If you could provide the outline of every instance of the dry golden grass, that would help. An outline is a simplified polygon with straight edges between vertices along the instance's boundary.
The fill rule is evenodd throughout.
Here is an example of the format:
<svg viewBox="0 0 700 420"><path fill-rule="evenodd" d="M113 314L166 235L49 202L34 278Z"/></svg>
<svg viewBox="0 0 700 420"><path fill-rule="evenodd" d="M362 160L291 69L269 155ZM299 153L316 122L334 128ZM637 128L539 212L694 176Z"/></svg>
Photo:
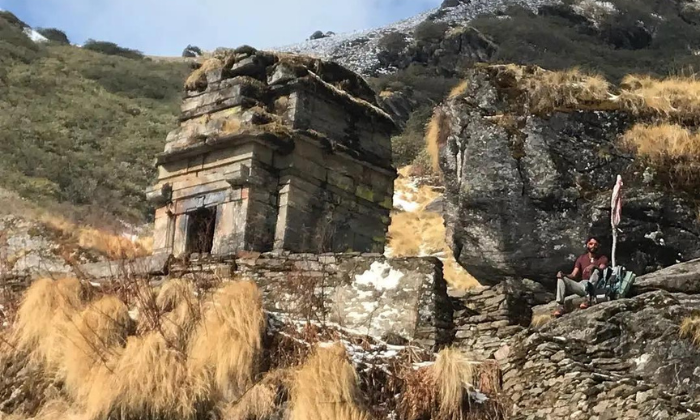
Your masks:
<svg viewBox="0 0 700 420"><path fill-rule="evenodd" d="M153 241L151 237L138 238L133 241L129 238L91 227L84 226L80 226L63 218L44 213L38 217L40 222L59 232L70 241L85 249L90 249L110 259L132 259L152 254Z"/></svg>
<svg viewBox="0 0 700 420"><path fill-rule="evenodd" d="M337 343L329 347L319 347L316 351L295 374L291 391L290 420L369 420L368 415L361 406L357 372L349 362L344 345Z"/></svg>
<svg viewBox="0 0 700 420"><path fill-rule="evenodd" d="M460 418L464 405L469 400L469 391L472 387L474 374L472 364L460 350L450 348L446 348L440 351L432 368L433 373L436 381L439 400L440 414L445 418Z"/></svg>
<svg viewBox="0 0 700 420"><path fill-rule="evenodd" d="M454 99L465 93L469 86L469 84L467 80L463 80L458 84L452 88L448 96L448 99Z"/></svg>
<svg viewBox="0 0 700 420"><path fill-rule="evenodd" d="M637 115L652 116L679 121L697 122L700 114L700 82L695 75L684 77L675 76L662 79L655 79L647 75L628 75L623 79L618 100L622 108Z"/></svg>
<svg viewBox="0 0 700 420"><path fill-rule="evenodd" d="M214 294L213 301L205 309L201 323L194 332L190 342L189 353L189 366L195 378L203 384L200 388L211 387L229 400L237 399L252 385L255 375L259 372L262 347L262 337L266 323L262 305L262 296L255 283L244 281L236 281L225 286Z"/></svg>
<svg viewBox="0 0 700 420"><path fill-rule="evenodd" d="M70 405L68 401L61 399L53 399L46 403L32 420L86 420L82 414L83 413L78 412ZM0 419L4 419L1 416Z"/></svg>
<svg viewBox="0 0 700 420"><path fill-rule="evenodd" d="M700 135L696 133L692 133L688 130L676 124L663 124L655 125L637 124L623 136L623 143L633 149L637 155L644 157L655 163L662 163L668 160L697 160L700 156Z"/></svg>
<svg viewBox="0 0 700 420"><path fill-rule="evenodd" d="M672 124L663 124L653 125L637 124L622 136L622 144L631 150L646 163L655 168L659 174L668 179L675 187L685 187L695 190L700 179L700 134L692 132L678 125Z"/></svg>
<svg viewBox="0 0 700 420"><path fill-rule="evenodd" d="M207 80L206 73L224 67L224 61L218 58L210 58L203 62L201 66L192 72L186 80L185 85L185 90L204 90L207 86Z"/></svg>
<svg viewBox="0 0 700 420"><path fill-rule="evenodd" d="M399 404L399 410L404 418L411 420L430 418L449 420L463 419L469 411L469 391L474 389L473 384L477 378L482 385L497 389L489 369L486 373L488 375L480 375L476 372L472 362L460 350L445 348L438 355L434 364L414 371L410 369L404 376L404 387Z"/></svg>
<svg viewBox="0 0 700 420"><path fill-rule="evenodd" d="M281 396L290 386L291 378L291 372L286 369L278 369L265 374L264 378L244 394L241 398L222 410L224 414L224 418L228 420L266 420L279 410L278 402L282 399Z"/></svg>
<svg viewBox="0 0 700 420"><path fill-rule="evenodd" d="M568 110L588 107L592 105L597 108L611 100L610 86L603 76L596 74L585 74L578 69L573 69L562 71L546 71L539 68L531 74L524 76L521 81L522 87L528 92L531 109L535 112L549 112L557 110Z"/></svg>
<svg viewBox="0 0 700 420"><path fill-rule="evenodd" d="M161 317L161 325L162 333L168 341L177 347L184 350L189 339L197 324L201 318L201 311L200 304L195 292L193 282L182 279L172 279L163 284L157 296L155 301L159 311L163 314Z"/></svg>
<svg viewBox="0 0 700 420"><path fill-rule="evenodd" d="M434 112L433 115L426 128L425 140L428 153L431 158L432 165L434 173L440 174L439 159L439 150L445 144L450 133L449 118L445 112L441 107L437 107Z"/></svg>
<svg viewBox="0 0 700 420"><path fill-rule="evenodd" d="M55 368L62 359L62 342L63 338L60 331L82 307L82 287L79 280L67 278L54 281L50 279L40 279L33 282L26 292L18 310L17 321L15 327L15 339L19 350L28 352L32 361L43 365L49 368Z"/></svg>
<svg viewBox="0 0 700 420"><path fill-rule="evenodd" d="M694 344L700 346L700 314L695 314L683 319L681 324L679 332L681 338L686 338L691 339Z"/></svg>
<svg viewBox="0 0 700 420"><path fill-rule="evenodd" d="M413 187L409 175L411 171L410 166L399 169L399 176L394 184L395 195L405 201L415 203L415 211L393 212L388 232L388 242L389 254L393 257L407 257L431 255L440 255L444 265L443 275L452 288L464 290L479 286L478 281L456 262L452 251L446 241L446 234L443 217L438 213L426 211L425 207L441 195L428 185L423 185L417 188Z"/></svg>
<svg viewBox="0 0 700 420"><path fill-rule="evenodd" d="M126 347L112 362L109 370L102 370L99 376L92 381L93 389L87 400L86 409L89 418L103 418L111 412L117 412L132 418L170 418L189 419L194 416L197 398L206 396L206 390L193 389L184 354L168 346L163 336L156 332L152 332L140 337L129 337Z"/></svg>
<svg viewBox="0 0 700 420"><path fill-rule="evenodd" d="M106 296L88 305L86 309L72 317L71 322L66 324L62 328L64 337L63 360L63 375L66 388L76 401L85 400L93 390L93 375L100 374L103 367L108 365L110 361L124 344L131 329L132 321L129 316L128 309L122 301L113 296Z"/></svg>
<svg viewBox="0 0 700 420"><path fill-rule="evenodd" d="M539 314L533 315L533 316L531 320L530 326L534 328L538 328L546 324L552 320L554 319L553 315L549 313L541 313L543 314Z"/></svg>

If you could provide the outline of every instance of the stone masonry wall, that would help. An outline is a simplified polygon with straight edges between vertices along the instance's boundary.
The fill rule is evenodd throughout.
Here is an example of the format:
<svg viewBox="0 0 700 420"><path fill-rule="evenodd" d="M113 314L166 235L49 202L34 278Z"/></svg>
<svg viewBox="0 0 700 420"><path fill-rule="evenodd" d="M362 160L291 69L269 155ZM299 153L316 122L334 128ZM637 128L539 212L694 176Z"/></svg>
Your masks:
<svg viewBox="0 0 700 420"><path fill-rule="evenodd" d="M446 284L442 275L442 263L436 258L406 258L388 259L379 254L344 253L340 254L292 254L286 253L242 253L237 257L217 257L193 255L187 263L176 262L170 265L169 276L201 279L214 276L224 278L239 277L254 280L262 290L266 309L272 312L286 314L295 319L335 323L363 334L381 337L390 342L401 343L411 342L425 347L436 348L451 342L453 336L452 307L446 291Z"/></svg>
<svg viewBox="0 0 700 420"><path fill-rule="evenodd" d="M554 297L543 289L541 285L527 280L521 281L506 281L495 286L478 288L464 292L452 294L454 313L455 335L455 345L461 348L477 354L486 358L492 357L511 337L527 328L531 322L533 306L549 302Z"/></svg>

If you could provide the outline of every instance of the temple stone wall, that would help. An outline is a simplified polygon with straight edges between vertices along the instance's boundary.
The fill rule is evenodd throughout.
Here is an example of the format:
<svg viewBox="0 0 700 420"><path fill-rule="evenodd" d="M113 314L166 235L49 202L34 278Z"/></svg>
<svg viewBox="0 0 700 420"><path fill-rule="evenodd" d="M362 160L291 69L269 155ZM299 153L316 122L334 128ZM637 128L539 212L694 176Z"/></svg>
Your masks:
<svg viewBox="0 0 700 420"><path fill-rule="evenodd" d="M174 263L170 269L170 277L191 278L196 281L212 277L221 278L239 277L254 280L263 291L265 308L272 312L286 314L292 318L327 323L334 323L361 333L384 338L391 342L404 343L410 341L425 347L439 347L451 342L453 333L452 306L446 291L446 284L442 275L442 264L437 258L408 258L388 259L380 255L352 253L332 254L251 253L237 257L219 258L208 256L197 256L186 264Z"/></svg>
<svg viewBox="0 0 700 420"><path fill-rule="evenodd" d="M305 57L270 53L243 47L212 59L189 78L179 126L169 134L164 152L157 156L158 182L146 193L156 207L155 251L180 257L192 252L226 255L240 251L343 252L383 252L392 204L393 187L396 171L391 165L391 135L397 127L389 116L377 106L374 94L362 78L336 64ZM212 239L208 232L195 232L204 224L214 224Z"/></svg>

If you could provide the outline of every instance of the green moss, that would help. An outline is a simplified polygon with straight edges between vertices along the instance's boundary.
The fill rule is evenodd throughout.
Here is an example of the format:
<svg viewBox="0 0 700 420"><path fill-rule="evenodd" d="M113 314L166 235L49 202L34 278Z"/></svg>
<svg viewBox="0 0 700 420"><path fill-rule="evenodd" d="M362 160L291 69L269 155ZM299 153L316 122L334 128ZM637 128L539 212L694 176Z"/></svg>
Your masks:
<svg viewBox="0 0 700 420"><path fill-rule="evenodd" d="M357 186L355 191L355 195L373 203L375 194L371 187L366 186L366 185L361 184Z"/></svg>

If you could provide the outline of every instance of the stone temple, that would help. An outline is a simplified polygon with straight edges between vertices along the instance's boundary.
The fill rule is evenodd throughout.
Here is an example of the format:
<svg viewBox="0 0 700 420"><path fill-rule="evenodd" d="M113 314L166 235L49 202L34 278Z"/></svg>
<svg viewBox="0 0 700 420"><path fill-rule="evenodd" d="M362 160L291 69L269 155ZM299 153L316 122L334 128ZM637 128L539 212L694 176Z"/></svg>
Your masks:
<svg viewBox="0 0 700 420"><path fill-rule="evenodd" d="M209 60L188 78L179 127L169 134L164 152L157 155L158 181L146 194L156 208L153 252L178 257L191 254L229 255L240 251L339 252L383 252L390 216L396 171L392 166L390 138L397 128L391 117L377 106L374 93L362 78L337 64L306 57L259 51L245 46Z"/></svg>

